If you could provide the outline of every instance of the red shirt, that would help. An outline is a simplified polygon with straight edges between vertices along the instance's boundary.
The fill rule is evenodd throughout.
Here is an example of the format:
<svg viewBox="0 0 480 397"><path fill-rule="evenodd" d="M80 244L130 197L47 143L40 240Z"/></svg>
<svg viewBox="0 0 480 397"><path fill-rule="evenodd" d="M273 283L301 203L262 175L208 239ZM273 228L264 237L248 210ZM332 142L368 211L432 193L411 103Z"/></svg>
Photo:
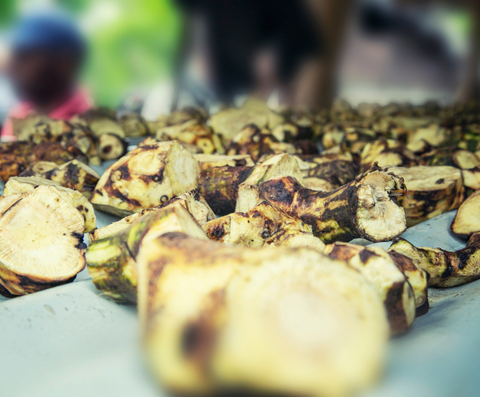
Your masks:
<svg viewBox="0 0 480 397"><path fill-rule="evenodd" d="M48 116L54 119L61 119L70 120L75 115L83 112L92 108L93 102L84 90L78 90L77 92L61 105L48 114ZM22 102L17 105L9 112L1 133L2 140L16 140L16 138L13 134L13 124L11 118L25 118L29 115L35 113L34 106L28 102Z"/></svg>

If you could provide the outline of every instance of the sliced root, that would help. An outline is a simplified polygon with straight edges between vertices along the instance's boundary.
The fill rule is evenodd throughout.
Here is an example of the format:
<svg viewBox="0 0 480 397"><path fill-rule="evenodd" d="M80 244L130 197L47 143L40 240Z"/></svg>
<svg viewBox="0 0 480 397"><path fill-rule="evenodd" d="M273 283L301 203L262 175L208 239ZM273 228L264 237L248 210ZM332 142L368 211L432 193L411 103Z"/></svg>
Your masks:
<svg viewBox="0 0 480 397"><path fill-rule="evenodd" d="M34 192L22 194L14 194L0 200L0 282L10 295L24 295L73 281L75 277L85 266L83 235L85 227L83 218L73 205L59 196L55 188L48 186L39 186Z"/></svg>
<svg viewBox="0 0 480 397"><path fill-rule="evenodd" d="M297 161L294 157L287 154L278 154L271 157L254 167L251 173L245 181L238 186L238 196L235 209L236 212L246 212L252 209L261 201L258 189L259 184L274 178L289 176L295 178L303 186L303 178Z"/></svg>
<svg viewBox="0 0 480 397"><path fill-rule="evenodd" d="M89 233L89 241L92 242L96 240L104 238L119 232L127 227L140 217L152 212L161 210L166 207L172 204L177 203L183 206L192 216L197 222L201 226L205 225L206 223L215 219L215 215L201 194L197 190L193 190L171 200L165 204L149 209L144 210L140 213L133 214L99 229L96 229Z"/></svg>
<svg viewBox="0 0 480 397"><path fill-rule="evenodd" d="M480 278L480 234L473 234L469 240L466 247L460 250L453 252L446 251L438 248L426 248L428 247L417 248L407 241L403 239L396 239L389 250L400 253L412 259L420 267L428 273L428 285L434 287L442 287L440 288L452 287L464 284Z"/></svg>
<svg viewBox="0 0 480 397"><path fill-rule="evenodd" d="M387 241L401 234L406 229L405 214L403 209L396 204L397 196L404 193L404 188L402 179L379 168L374 168L353 181L331 192L318 192L304 188L295 180L290 177L277 178L263 183L259 187L261 197L269 201L290 215L298 217L313 227L313 234L326 243L337 241L349 241L354 238L360 237L375 241Z"/></svg>
<svg viewBox="0 0 480 397"><path fill-rule="evenodd" d="M451 228L452 232L463 237L468 238L473 234L480 231L480 191L476 191L463 202L459 208L455 217L452 223Z"/></svg>
<svg viewBox="0 0 480 397"><path fill-rule="evenodd" d="M261 392L291 395L317 395L342 396L363 388L375 380L381 370L388 330L384 307L378 294L359 272L342 262L332 260L312 250L298 249L255 250L228 246L214 242L205 242L177 233L170 233L142 245L138 258L140 271L139 290L139 311L144 333L145 348L155 375L165 388L178 393L214 393L220 390L242 388ZM268 364L269 372L261 371Z"/></svg>
<svg viewBox="0 0 480 397"><path fill-rule="evenodd" d="M46 186L50 187L50 194L55 194L68 202L75 207L82 216L84 220L86 233L96 229L96 216L92 204L88 201L84 195L77 191L63 187L58 183L47 179L34 177L11 177L5 186L4 191L5 196L22 193L27 193L34 192L39 186Z"/></svg>
<svg viewBox="0 0 480 397"><path fill-rule="evenodd" d="M197 154L193 156L198 162L201 171L205 170L212 167L222 167L226 166L231 167L246 167L244 166L252 167L255 165L250 155L217 155L201 154Z"/></svg>
<svg viewBox="0 0 480 397"><path fill-rule="evenodd" d="M311 247L323 251L324 245L321 240L313 236L311 226L306 224L299 219L288 215L267 201L263 201L247 213L235 213L219 218L213 220L204 225L204 229L210 239L251 248L259 248L265 245L270 246Z"/></svg>
<svg viewBox="0 0 480 397"><path fill-rule="evenodd" d="M58 166L54 163L48 162L40 162L33 164L21 174L22 177L26 177L30 176L43 178L58 182L61 186L79 191L83 193L89 199L100 177L100 175L94 170L83 163L76 160Z"/></svg>
<svg viewBox="0 0 480 397"><path fill-rule="evenodd" d="M410 257L403 255L402 253L395 250L395 246L391 246L387 251L397 267L404 275L411 286L415 297L416 312L417 316L425 314L429 311L428 292L428 277L427 272L422 269L419 265L419 262ZM394 242L398 240L398 238L393 240Z"/></svg>

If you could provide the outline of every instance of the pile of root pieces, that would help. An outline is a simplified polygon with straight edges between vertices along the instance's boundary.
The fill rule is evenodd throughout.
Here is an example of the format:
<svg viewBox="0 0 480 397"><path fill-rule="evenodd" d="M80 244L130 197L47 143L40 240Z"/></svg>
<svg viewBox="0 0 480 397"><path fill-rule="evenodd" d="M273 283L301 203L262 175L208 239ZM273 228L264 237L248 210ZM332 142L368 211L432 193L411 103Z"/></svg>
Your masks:
<svg viewBox="0 0 480 397"><path fill-rule="evenodd" d="M211 395L227 392L329 396L346 396L370 386L382 372L388 338L407 332L416 318L429 312L428 287L455 287L480 278L480 223L477 219L480 206L480 109L478 103L441 107L432 102L421 106L363 104L355 108L340 100L328 111L318 112L273 111L257 100L248 100L242 108L229 108L210 116L202 109L186 108L148 123L136 114L117 115L106 109L94 109L67 122L36 116L14 123L18 141L0 144L0 177L7 183L0 204L0 293L9 297L27 294L70 282L86 266L97 289L109 299L138 306L145 350L153 373L164 388L181 395ZM409 227L454 209L459 209L450 230L466 240L466 247L454 253L438 248L417 247L399 236ZM120 220L97 230L94 209L118 216ZM105 160L115 160L101 176L89 167ZM126 152L128 138L146 136L136 149ZM392 241L389 250L368 243ZM88 233L88 249L82 239Z"/></svg>

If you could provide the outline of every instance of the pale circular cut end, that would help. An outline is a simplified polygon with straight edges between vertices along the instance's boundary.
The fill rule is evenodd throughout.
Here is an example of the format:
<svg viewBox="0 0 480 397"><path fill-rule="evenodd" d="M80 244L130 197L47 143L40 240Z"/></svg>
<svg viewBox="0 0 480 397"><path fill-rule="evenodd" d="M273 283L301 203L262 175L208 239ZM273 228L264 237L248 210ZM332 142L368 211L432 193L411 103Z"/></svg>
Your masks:
<svg viewBox="0 0 480 397"><path fill-rule="evenodd" d="M480 165L480 158L474 153L467 150L457 150L453 155L453 161L460 169L465 170L474 168Z"/></svg>
<svg viewBox="0 0 480 397"><path fill-rule="evenodd" d="M359 229L365 232L365 238L374 241L386 241L403 233L406 229L405 210L393 201L390 195L397 187L397 183L392 176L384 172L375 171L367 174L361 181L361 185L358 190L358 201L356 214L356 218Z"/></svg>
<svg viewBox="0 0 480 397"><path fill-rule="evenodd" d="M227 287L225 296L228 309L227 326L218 343L213 367L215 375L226 384L246 387L269 392L302 395L342 396L362 388L374 381L381 370L388 331L384 307L377 293L356 270L341 262L332 260L311 250L300 249L284 253L259 267L241 267L238 274Z"/></svg>
<svg viewBox="0 0 480 397"><path fill-rule="evenodd" d="M75 207L61 198L47 186L39 186L33 193L20 195L12 195L0 201L0 265L18 275L28 277L41 282L61 281L71 278L84 268L85 264L82 241L84 228L84 220ZM20 197L14 206L10 203Z"/></svg>
<svg viewBox="0 0 480 397"><path fill-rule="evenodd" d="M472 235L474 233L480 231L480 191L478 191L473 194L460 206L454 219L451 226L451 229L453 233L467 237Z"/></svg>

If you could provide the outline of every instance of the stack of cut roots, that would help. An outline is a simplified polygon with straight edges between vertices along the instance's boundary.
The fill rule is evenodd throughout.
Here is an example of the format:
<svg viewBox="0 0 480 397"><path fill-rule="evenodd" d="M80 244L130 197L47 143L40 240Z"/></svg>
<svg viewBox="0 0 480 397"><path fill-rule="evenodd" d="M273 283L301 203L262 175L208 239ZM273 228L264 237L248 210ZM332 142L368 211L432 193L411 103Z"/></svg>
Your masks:
<svg viewBox="0 0 480 397"><path fill-rule="evenodd" d="M476 221L480 200L480 127L477 104L442 107L430 102L422 106L365 104L355 108L341 100L327 112L272 111L264 103L250 99L240 108L228 108L210 117L203 109L187 108L149 122L134 114L120 114L101 108L85 112L68 122L37 116L14 122L18 142L0 144L0 177L7 182L0 204L0 293L9 296L22 295L71 281L86 263L94 284L107 298L138 305L146 352L155 376L171 392L187 395L248 392L287 395L345 396L367 387L380 375L388 336L405 333L419 316L429 312L428 287L453 287L480 278L480 223ZM454 233L469 240L465 248L455 252L416 246L400 237L406 228L456 208L458 212L451 228ZM96 230L94 208L124 218ZM392 241L390 249L353 244L357 237L373 242ZM98 164L103 160L115 160L101 176L86 164ZM144 136L144 141L126 154L126 139ZM84 254L83 233L87 231L90 245Z"/></svg>

